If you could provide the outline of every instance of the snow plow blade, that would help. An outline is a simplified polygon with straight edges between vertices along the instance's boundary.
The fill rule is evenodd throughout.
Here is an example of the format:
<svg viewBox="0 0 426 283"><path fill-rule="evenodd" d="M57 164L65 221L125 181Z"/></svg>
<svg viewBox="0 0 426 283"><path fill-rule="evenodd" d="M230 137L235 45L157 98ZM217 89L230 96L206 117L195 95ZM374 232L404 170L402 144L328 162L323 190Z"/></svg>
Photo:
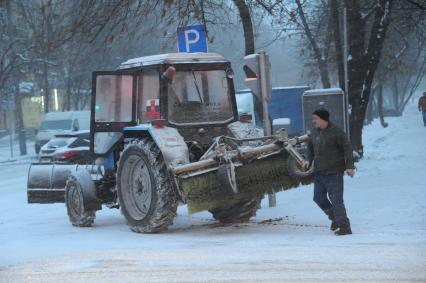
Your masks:
<svg viewBox="0 0 426 283"><path fill-rule="evenodd" d="M96 166L88 165L62 164L34 163L29 167L27 186L27 193L28 203L64 203L65 201L64 196L66 183L70 175L79 167L84 167L88 169L91 169Z"/></svg>

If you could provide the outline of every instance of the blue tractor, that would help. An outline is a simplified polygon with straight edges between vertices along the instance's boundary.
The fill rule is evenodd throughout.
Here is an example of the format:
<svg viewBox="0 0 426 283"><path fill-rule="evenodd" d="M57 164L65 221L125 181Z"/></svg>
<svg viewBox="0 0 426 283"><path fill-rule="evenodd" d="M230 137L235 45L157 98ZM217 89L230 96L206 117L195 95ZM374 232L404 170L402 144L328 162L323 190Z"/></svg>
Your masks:
<svg viewBox="0 0 426 283"><path fill-rule="evenodd" d="M48 203L65 202L70 222L75 226L84 227L93 225L96 212L103 207L119 208L126 219L131 230L141 233L152 233L164 231L172 224L179 204L187 204L190 212L209 210L215 219L222 222L238 222L250 219L259 207L259 202L265 193L297 187L302 182L310 182L310 178L298 178L290 173L298 168L289 168L288 164L298 165L304 159L295 146L304 142L306 137L289 138L284 130L270 136L261 136L250 122L239 120L236 104L233 80L233 72L229 61L216 53L179 53L149 56L129 60L121 64L117 70L93 72L91 108L90 155L91 164L57 164L33 163L29 169L27 189L28 203Z"/></svg>

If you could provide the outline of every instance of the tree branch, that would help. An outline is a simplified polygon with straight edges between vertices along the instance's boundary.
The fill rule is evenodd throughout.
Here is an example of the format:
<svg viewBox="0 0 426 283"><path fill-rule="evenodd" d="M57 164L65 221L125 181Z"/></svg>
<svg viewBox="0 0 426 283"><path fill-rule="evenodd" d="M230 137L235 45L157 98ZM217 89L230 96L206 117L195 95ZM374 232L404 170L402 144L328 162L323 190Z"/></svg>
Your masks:
<svg viewBox="0 0 426 283"><path fill-rule="evenodd" d="M311 45L314 52L315 59L316 59L319 67L322 83L324 88L330 88L330 85L331 86L327 67L320 50L316 41L307 22L300 0L295 0L296 3L298 8L298 13L301 20L306 35Z"/></svg>
<svg viewBox="0 0 426 283"><path fill-rule="evenodd" d="M413 0L404 0L411 4L422 10L426 10L426 5L423 5Z"/></svg>

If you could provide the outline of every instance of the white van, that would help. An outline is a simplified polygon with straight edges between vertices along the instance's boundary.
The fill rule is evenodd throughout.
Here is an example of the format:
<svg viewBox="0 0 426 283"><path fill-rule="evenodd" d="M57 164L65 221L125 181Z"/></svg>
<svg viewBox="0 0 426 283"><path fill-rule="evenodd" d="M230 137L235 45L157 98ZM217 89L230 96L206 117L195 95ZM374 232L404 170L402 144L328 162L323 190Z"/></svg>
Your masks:
<svg viewBox="0 0 426 283"><path fill-rule="evenodd" d="M90 111L70 111L68 112L50 112L46 114L43 119L40 127L36 134L35 143L35 150L38 155L41 147L57 134L67 133L72 132L83 130L90 130Z"/></svg>

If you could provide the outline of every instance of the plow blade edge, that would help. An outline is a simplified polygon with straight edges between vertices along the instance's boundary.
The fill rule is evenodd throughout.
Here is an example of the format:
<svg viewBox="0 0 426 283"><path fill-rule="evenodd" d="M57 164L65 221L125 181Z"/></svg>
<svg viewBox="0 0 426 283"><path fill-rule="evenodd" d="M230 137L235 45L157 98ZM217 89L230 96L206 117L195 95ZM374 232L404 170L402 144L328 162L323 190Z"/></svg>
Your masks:
<svg viewBox="0 0 426 283"><path fill-rule="evenodd" d="M34 163L29 167L27 186L27 191L28 203L64 203L65 187L69 176L79 168L83 168L87 170L91 173L96 170L97 167L90 165L60 164Z"/></svg>

